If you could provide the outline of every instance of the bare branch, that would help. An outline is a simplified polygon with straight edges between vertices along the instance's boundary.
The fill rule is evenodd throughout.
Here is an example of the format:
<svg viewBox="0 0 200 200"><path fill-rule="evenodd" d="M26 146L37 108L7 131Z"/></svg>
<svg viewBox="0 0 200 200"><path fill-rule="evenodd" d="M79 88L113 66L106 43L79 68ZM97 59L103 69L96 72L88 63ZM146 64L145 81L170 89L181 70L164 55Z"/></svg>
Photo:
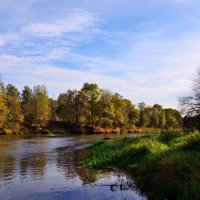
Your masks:
<svg viewBox="0 0 200 200"><path fill-rule="evenodd" d="M181 109L182 113L186 115L187 116L199 116L200 114L200 67L197 71L196 77L195 77L193 86L192 91L193 92L191 96L183 97L179 99L179 101L181 105Z"/></svg>

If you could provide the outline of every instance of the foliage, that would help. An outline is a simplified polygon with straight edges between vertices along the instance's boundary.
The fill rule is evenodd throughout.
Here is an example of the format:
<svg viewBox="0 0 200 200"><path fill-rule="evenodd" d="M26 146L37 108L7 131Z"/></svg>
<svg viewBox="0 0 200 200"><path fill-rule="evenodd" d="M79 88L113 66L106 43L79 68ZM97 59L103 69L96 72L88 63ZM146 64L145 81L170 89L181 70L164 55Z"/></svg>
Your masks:
<svg viewBox="0 0 200 200"><path fill-rule="evenodd" d="M19 99L14 96L12 96L8 95L6 98L6 105L9 111L7 117L6 121L5 128L8 128L14 131L14 133L17 133L20 129L20 124L23 120L23 116L21 110L21 105Z"/></svg>
<svg viewBox="0 0 200 200"><path fill-rule="evenodd" d="M47 124L49 120L64 123L72 127L72 126L77 127L77 130L83 130L83 126L92 130L105 130L117 133L140 132L161 132L161 129L168 129L181 128L182 120L180 113L176 110L172 109L164 109L161 105L157 104L153 106L148 106L143 103L139 104L139 110L130 100L123 98L119 93L114 93L108 90L99 88L98 84L90 83L84 83L81 90L69 90L66 92L59 95L57 99L49 98L47 88L43 85L35 85L32 89L26 85L24 87L21 94L15 86L11 84L4 86L4 82L0 82L0 108L1 112L0 121L0 127L1 133L4 128L7 128L19 131L20 127L22 123L28 127L34 126L39 127Z"/></svg>
<svg viewBox="0 0 200 200"><path fill-rule="evenodd" d="M85 122L88 115L88 95L87 93L83 91L73 90L68 90L67 93L63 94L61 94L58 98L58 106L57 110L58 116L62 119L70 122L74 124L79 125Z"/></svg>
<svg viewBox="0 0 200 200"><path fill-rule="evenodd" d="M23 120L23 116L21 110L21 104L19 98L19 93L18 89L14 86L10 84L8 84L5 89L2 84L0 96L0 109L1 113L0 118L0 130L2 133L5 129L9 129L10 131L7 132L12 132L16 133L18 132L20 128L20 124Z"/></svg>
<svg viewBox="0 0 200 200"><path fill-rule="evenodd" d="M13 85L12 84L8 84L5 89L5 91L6 95L14 97L18 99L20 98L20 94L17 88Z"/></svg>
<svg viewBox="0 0 200 200"><path fill-rule="evenodd" d="M182 126L182 117L181 115L177 110L169 108L170 109L165 109L166 125L165 124L166 128L170 129L171 128L177 128Z"/></svg>
<svg viewBox="0 0 200 200"><path fill-rule="evenodd" d="M51 98L49 98L49 102L50 114L49 119L52 121L57 121L58 120L57 113L57 101Z"/></svg>
<svg viewBox="0 0 200 200"><path fill-rule="evenodd" d="M29 118L29 113L30 107L29 109L31 97L32 96L32 92L29 86L25 85L21 95L21 102L23 113L25 118Z"/></svg>
<svg viewBox="0 0 200 200"><path fill-rule="evenodd" d="M86 93L88 96L89 116L88 114L89 119L88 119L91 124L95 124L97 120L98 107L97 106L100 96L101 90L98 86L97 84L89 83L84 83L83 88L82 87L81 91Z"/></svg>
<svg viewBox="0 0 200 200"><path fill-rule="evenodd" d="M1 112L0 117L0 129L3 129L5 126L7 122L7 119L9 111L6 105L6 96L4 94L0 94L0 114Z"/></svg>
<svg viewBox="0 0 200 200"><path fill-rule="evenodd" d="M140 115L139 126L142 127L146 127L172 129L181 128L182 126L182 117L180 113L176 110L171 108L164 109L161 105L157 104L154 104L153 107L149 106L145 106L147 105L143 102L141 103L139 103L138 106L140 111Z"/></svg>
<svg viewBox="0 0 200 200"><path fill-rule="evenodd" d="M49 101L48 94L46 87L44 85L40 86L41 85L38 85L34 86L32 94L30 99L28 103L28 113L29 119L30 119L32 123L39 124L43 125L44 124L48 122L50 113Z"/></svg>

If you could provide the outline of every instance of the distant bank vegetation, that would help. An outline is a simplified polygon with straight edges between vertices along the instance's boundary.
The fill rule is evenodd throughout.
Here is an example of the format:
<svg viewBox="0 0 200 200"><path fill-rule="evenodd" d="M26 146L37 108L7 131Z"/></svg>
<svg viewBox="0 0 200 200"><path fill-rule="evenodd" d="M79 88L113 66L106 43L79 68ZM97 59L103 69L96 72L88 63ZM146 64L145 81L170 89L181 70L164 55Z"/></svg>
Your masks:
<svg viewBox="0 0 200 200"><path fill-rule="evenodd" d="M191 130L200 129L200 69L199 69L194 80L194 84L190 95L179 99L180 100L184 120L179 111L171 108L165 108L161 105L157 104L149 106L142 102L135 106L130 100L123 98L120 94L112 92L106 89L101 89L97 84L91 83L84 83L83 87L79 90L69 90L65 93L61 93L57 99L49 98L47 88L43 85L36 85L32 88L26 85L20 94L19 90L14 85L10 84L5 85L1 80L0 83L0 134L16 133L14 134L21 133L25 134L30 132L47 133L50 131L55 132L98 133L116 133L139 132L152 132L154 133L166 130L172 130L186 128Z"/></svg>
<svg viewBox="0 0 200 200"><path fill-rule="evenodd" d="M26 85L21 93L19 91L14 85L10 84L5 85L2 81L0 84L0 133L28 133L36 130L45 132L44 127L47 133L49 129L56 129L64 131L81 132L97 133L108 132L118 133L127 132L160 132L160 130L169 129L181 129L183 120L181 114L177 110L170 108L163 108L163 105L156 104L152 106L148 106L144 103L139 103L137 107L129 100L123 98L120 94L111 92L111 91L99 88L98 84L88 83L84 84L81 90L69 90L65 93L60 94L57 99L49 98L47 90L44 85L37 85L32 88ZM53 123L55 127L51 127Z"/></svg>

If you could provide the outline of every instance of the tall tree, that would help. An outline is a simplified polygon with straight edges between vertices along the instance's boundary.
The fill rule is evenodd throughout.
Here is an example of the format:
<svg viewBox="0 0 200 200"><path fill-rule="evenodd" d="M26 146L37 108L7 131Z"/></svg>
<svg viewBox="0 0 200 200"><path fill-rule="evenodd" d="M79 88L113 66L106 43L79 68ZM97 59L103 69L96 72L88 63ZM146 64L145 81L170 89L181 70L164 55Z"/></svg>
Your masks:
<svg viewBox="0 0 200 200"><path fill-rule="evenodd" d="M68 121L69 123L70 119L70 115L68 103L68 97L67 93L62 93L58 96L57 103L56 113L60 120L64 121Z"/></svg>
<svg viewBox="0 0 200 200"><path fill-rule="evenodd" d="M57 112L59 117L60 117L65 121L71 122L72 123L78 125L84 124L87 120L87 117L89 113L88 104L88 95L87 93L83 91L73 90L68 90L67 93L61 94L58 99L58 107Z"/></svg>
<svg viewBox="0 0 200 200"><path fill-rule="evenodd" d="M101 92L101 90L98 86L97 84L89 83L84 83L83 88L80 90L84 92L88 95L89 110L90 112L89 116L89 120L91 124L95 124L95 123L98 118L97 113L98 113L97 106L100 96Z"/></svg>
<svg viewBox="0 0 200 200"><path fill-rule="evenodd" d="M182 126L182 117L180 113L178 113L180 112L176 110L171 108L167 108L169 109L165 109L166 117L166 128L172 128L170 129L177 128L181 128Z"/></svg>
<svg viewBox="0 0 200 200"><path fill-rule="evenodd" d="M20 124L23 120L23 117L21 109L20 94L18 90L14 85L10 84L8 84L5 89L6 99L6 105L8 109L9 113L8 111L7 119L6 123L5 128L11 129L13 132L17 133L20 129Z"/></svg>
<svg viewBox="0 0 200 200"><path fill-rule="evenodd" d="M7 119L9 111L6 104L6 98L5 94L4 94L0 92L0 130L2 130L5 126L7 122Z"/></svg>
<svg viewBox="0 0 200 200"><path fill-rule="evenodd" d="M7 111L7 109L5 103L6 96L5 93L5 88L4 83L5 82L1 81L1 73L0 75L0 129L3 125L1 124L4 124L5 118Z"/></svg>
<svg viewBox="0 0 200 200"><path fill-rule="evenodd" d="M134 126L138 123L139 119L139 110L135 108L135 104L134 106L131 101L126 99L124 99L125 104L124 109L124 113L126 117L125 116L126 121L125 124L129 127L133 126L134 124Z"/></svg>
<svg viewBox="0 0 200 200"><path fill-rule="evenodd" d="M139 103L138 105L140 113L140 115L139 126L144 127L146 127L150 125L150 118L151 114L150 107L147 107L145 103L143 102Z"/></svg>
<svg viewBox="0 0 200 200"><path fill-rule="evenodd" d="M31 106L30 101L31 101L32 93L32 92L29 86L25 85L21 95L21 99L22 109L24 116L26 120L29 118L29 117L30 112L29 114L30 109L29 106Z"/></svg>
<svg viewBox="0 0 200 200"><path fill-rule="evenodd" d="M114 118L113 123L115 127L121 127L125 125L125 118L123 110L124 104L123 98L120 94L116 93L115 93L112 98L112 102L114 103Z"/></svg>
<svg viewBox="0 0 200 200"><path fill-rule="evenodd" d="M58 120L57 113L57 107L58 103L57 105L57 100L55 100L51 98L49 98L49 102L50 112L50 119L53 120L57 121Z"/></svg>
<svg viewBox="0 0 200 200"><path fill-rule="evenodd" d="M20 123L23 122L24 117L23 116L21 109L21 104L18 97L16 96L7 95L6 98L6 105L9 111L7 118L6 126L5 127L10 129L14 132L17 133L20 129Z"/></svg>
<svg viewBox="0 0 200 200"><path fill-rule="evenodd" d="M21 98L22 104L27 104L30 100L32 95L32 91L29 86L25 85L21 95Z"/></svg>
<svg viewBox="0 0 200 200"><path fill-rule="evenodd" d="M72 90L68 90L67 94L68 100L67 104L69 113L71 113L71 116L73 120L73 123L77 124L75 125L80 125L84 123L88 114L88 94L84 91Z"/></svg>
<svg viewBox="0 0 200 200"><path fill-rule="evenodd" d="M191 117L200 116L200 67L197 71L197 72L196 76L193 82L192 93L191 95L186 97L180 98L181 105L182 107L182 111L186 116Z"/></svg>
<svg viewBox="0 0 200 200"><path fill-rule="evenodd" d="M112 101L113 94L108 90L102 90L100 98L98 102L97 109L98 107L98 114L97 112L98 118L97 125L99 125L103 127L112 127L113 125L113 120L115 115L115 111L114 104Z"/></svg>
<svg viewBox="0 0 200 200"><path fill-rule="evenodd" d="M20 94L18 90L14 85L10 84L8 84L5 89L6 93L6 95L7 95L18 98L19 99L20 98Z"/></svg>
<svg viewBox="0 0 200 200"><path fill-rule="evenodd" d="M1 94L5 94L5 86L3 80L2 82L0 78L0 92Z"/></svg>
<svg viewBox="0 0 200 200"><path fill-rule="evenodd" d="M28 104L28 111L30 119L32 122L33 123L41 124L42 125L46 123L49 119L50 111L48 93L46 87L43 85L38 85L34 86L31 98Z"/></svg>
<svg viewBox="0 0 200 200"><path fill-rule="evenodd" d="M162 107L162 106L158 104L154 104L151 110L152 114L151 112L151 127L160 128L164 128L166 121L165 115L165 111Z"/></svg>

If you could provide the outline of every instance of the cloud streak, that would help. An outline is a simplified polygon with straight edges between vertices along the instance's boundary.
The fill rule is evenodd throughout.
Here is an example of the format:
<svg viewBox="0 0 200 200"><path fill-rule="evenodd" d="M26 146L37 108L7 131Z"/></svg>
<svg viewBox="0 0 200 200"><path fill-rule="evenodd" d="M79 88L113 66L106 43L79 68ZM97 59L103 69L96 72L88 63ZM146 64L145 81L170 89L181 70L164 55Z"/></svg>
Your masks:
<svg viewBox="0 0 200 200"><path fill-rule="evenodd" d="M57 37L62 35L65 33L74 33L72 32L78 33L83 31L87 29L93 29L97 20L91 13L81 11L77 11L72 13L70 13L65 19L59 20L55 20L50 22L42 23L44 22L33 23L28 25L23 28L23 32L27 34L34 34L38 36Z"/></svg>
<svg viewBox="0 0 200 200"><path fill-rule="evenodd" d="M0 47L5 45L10 42L16 41L18 39L16 34L0 34Z"/></svg>

